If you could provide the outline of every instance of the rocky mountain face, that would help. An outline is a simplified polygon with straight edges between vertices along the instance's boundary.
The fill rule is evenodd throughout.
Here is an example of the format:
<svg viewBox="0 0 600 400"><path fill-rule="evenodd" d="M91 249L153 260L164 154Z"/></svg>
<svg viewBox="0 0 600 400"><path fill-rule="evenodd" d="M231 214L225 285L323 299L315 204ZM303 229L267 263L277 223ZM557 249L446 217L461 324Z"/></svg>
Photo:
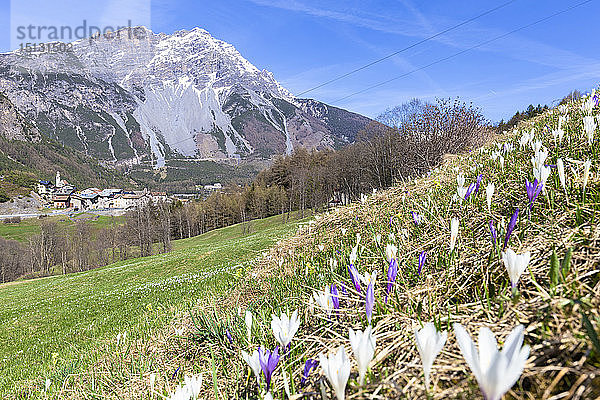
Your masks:
<svg viewBox="0 0 600 400"><path fill-rule="evenodd" d="M20 115L14 106L6 96L0 93L0 137L11 140L38 142L41 140L41 135L39 131L33 127L28 125L24 118Z"/></svg>
<svg viewBox="0 0 600 400"><path fill-rule="evenodd" d="M156 34L144 28L134 28L134 35L126 29L111 36L85 39L72 43L71 52L13 52L0 55L0 91L4 92L19 112L31 122L35 129L62 143L113 166L143 164L161 168L168 160L197 159L220 161L247 159L267 159L275 155L289 153L299 146L314 149L335 148L353 141L357 132L372 120L367 118L314 100L296 98L278 83L270 72L258 69L240 55L232 45L216 39L204 30L179 31L171 35Z"/></svg>

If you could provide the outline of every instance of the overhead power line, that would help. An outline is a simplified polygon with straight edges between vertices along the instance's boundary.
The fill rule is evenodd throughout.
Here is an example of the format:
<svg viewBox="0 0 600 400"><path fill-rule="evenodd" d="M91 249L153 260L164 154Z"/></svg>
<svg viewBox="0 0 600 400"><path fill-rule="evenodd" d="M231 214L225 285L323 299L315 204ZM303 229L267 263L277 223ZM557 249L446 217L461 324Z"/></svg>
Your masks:
<svg viewBox="0 0 600 400"><path fill-rule="evenodd" d="M518 0L510 0L494 8L488 10L480 14L435 34L425 38L408 46L371 62L325 82L302 92L295 96L298 97L349 76L355 73L363 70L399 54L438 37L480 18L496 11Z"/></svg>
<svg viewBox="0 0 600 400"><path fill-rule="evenodd" d="M337 103L359 94L360 94L402 78L432 66L454 58L467 52L503 38L515 33L546 21L561 14L563 14L576 8L591 2L594 0L586 0L545 17L536 21L520 27L501 35L485 41L458 52L446 57L437 60L423 66L410 71L395 77L376 84L333 101L333 103Z"/></svg>

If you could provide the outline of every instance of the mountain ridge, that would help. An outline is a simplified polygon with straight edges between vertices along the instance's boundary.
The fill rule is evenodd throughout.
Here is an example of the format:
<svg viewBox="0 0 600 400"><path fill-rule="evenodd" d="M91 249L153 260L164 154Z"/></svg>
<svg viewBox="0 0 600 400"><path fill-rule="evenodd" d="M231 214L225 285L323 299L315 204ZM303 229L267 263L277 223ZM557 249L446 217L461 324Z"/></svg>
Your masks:
<svg viewBox="0 0 600 400"><path fill-rule="evenodd" d="M110 38L103 36L72 42L72 53L15 52L0 54L0 84L17 109L40 131L113 167L151 164L156 168L165 167L170 159L184 157L230 163L256 159L265 160L280 154L288 154L298 147L321 150L340 147L353 141L357 132L373 121L368 118L315 100L296 98L276 80L271 72L259 69L247 60L230 44L213 37L204 29L180 30L170 35L139 27L134 36L119 33Z"/></svg>

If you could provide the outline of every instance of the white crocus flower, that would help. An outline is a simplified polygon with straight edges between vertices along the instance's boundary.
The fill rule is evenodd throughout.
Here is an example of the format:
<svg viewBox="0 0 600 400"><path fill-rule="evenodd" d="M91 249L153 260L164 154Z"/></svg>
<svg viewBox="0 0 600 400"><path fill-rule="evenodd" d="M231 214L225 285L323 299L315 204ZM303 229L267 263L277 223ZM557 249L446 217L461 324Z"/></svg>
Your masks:
<svg viewBox="0 0 600 400"><path fill-rule="evenodd" d="M350 328L349 333L349 337L353 353L358 365L359 373L359 385L363 386L368 366L373 358L376 346L376 340L372 333L372 328L370 325L364 332L360 330L355 331Z"/></svg>
<svg viewBox="0 0 600 400"><path fill-rule="evenodd" d="M375 234L375 240L378 245L382 244L381 243L382 236L381 234L377 234L376 236Z"/></svg>
<svg viewBox="0 0 600 400"><path fill-rule="evenodd" d="M324 373L334 390L337 400L344 400L345 396L345 388L350 374L351 368L350 361L346 353L344 346L340 346L337 353L326 356L322 354L319 354L319 361Z"/></svg>
<svg viewBox="0 0 600 400"><path fill-rule="evenodd" d="M539 141L534 141L531 142L531 146L534 152L534 153L538 153L542 148L542 142L538 140ZM533 140L533 138L531 139Z"/></svg>
<svg viewBox="0 0 600 400"><path fill-rule="evenodd" d="M489 183L486 187L486 200L488 208L488 211L491 212L491 203L492 197L494 193L495 189L495 187L494 183Z"/></svg>
<svg viewBox="0 0 600 400"><path fill-rule="evenodd" d="M465 184L465 178L463 174L458 174L456 180L457 178L457 182L458 186L464 186Z"/></svg>
<svg viewBox="0 0 600 400"><path fill-rule="evenodd" d="M503 171L504 167L505 160L504 158L501 154L499 157L499 163Z"/></svg>
<svg viewBox="0 0 600 400"><path fill-rule="evenodd" d="M324 245L320 244L318 246L319 251L321 251L321 253L324 249Z"/></svg>
<svg viewBox="0 0 600 400"><path fill-rule="evenodd" d="M522 148L526 147L529 142L530 138L528 133L526 132L524 132L521 137L519 141L519 144L521 148Z"/></svg>
<svg viewBox="0 0 600 400"><path fill-rule="evenodd" d="M463 201L465 196L468 189L467 187L462 186L458 186L457 189L457 195L458 199L462 202Z"/></svg>
<svg viewBox="0 0 600 400"><path fill-rule="evenodd" d="M584 192L585 190L589 179L589 175L591 166L591 160L587 160L584 164L583 186L583 188Z"/></svg>
<svg viewBox="0 0 600 400"><path fill-rule="evenodd" d="M338 265L338 261L335 259L330 257L329 260L329 264L331 269L334 270L336 269Z"/></svg>
<svg viewBox="0 0 600 400"><path fill-rule="evenodd" d="M51 381L48 377L45 381L45 391L47 392L49 389L51 385Z"/></svg>
<svg viewBox="0 0 600 400"><path fill-rule="evenodd" d="M396 259L397 257L397 255L398 247L392 244L387 244L386 247L385 252L386 258L388 263L390 263L392 259Z"/></svg>
<svg viewBox="0 0 600 400"><path fill-rule="evenodd" d="M361 235L362 234L358 233L356 235L356 245L358 245L360 243L361 239Z"/></svg>
<svg viewBox="0 0 600 400"><path fill-rule="evenodd" d="M276 340L281 344L282 348L286 349L289 344L290 344L300 325L300 321L297 310L292 313L290 318L286 313L282 313L280 318L272 314L271 327Z"/></svg>
<svg viewBox="0 0 600 400"><path fill-rule="evenodd" d="M538 168L533 168L533 172L534 178L536 178L540 184L545 184L547 180L551 173L551 168L548 166L543 165Z"/></svg>
<svg viewBox="0 0 600 400"><path fill-rule="evenodd" d="M447 332L438 332L433 323L428 321L421 330L415 329L415 337L417 346L421 359L425 380L425 385L427 389L429 386L429 380L431 368L436 358L441 351L447 339Z"/></svg>
<svg viewBox="0 0 600 400"><path fill-rule="evenodd" d="M360 276L361 281L364 283L365 287L367 287L370 285L369 284L373 283L373 287L375 285L377 273L377 269L370 274L367 272Z"/></svg>
<svg viewBox="0 0 600 400"><path fill-rule="evenodd" d="M345 237L347 230L346 228L341 228L341 232L343 236L344 235Z"/></svg>
<svg viewBox="0 0 600 400"><path fill-rule="evenodd" d="M459 347L466 361L474 375L486 400L500 400L505 393L509 390L519 378L529 355L530 348L526 345L522 346L524 337L522 324L515 327L506 339L502 350L498 352L496 339L489 328L483 327L479 330L479 352L476 348L471 338L464 328L458 323L454 323L454 329Z"/></svg>
<svg viewBox="0 0 600 400"><path fill-rule="evenodd" d="M459 220L456 218L452 218L451 222L450 249L451 253L454 250L458 234L459 224Z"/></svg>
<svg viewBox="0 0 600 400"><path fill-rule="evenodd" d="M329 317L334 307L329 285L328 287L327 285L323 291L317 291L313 292L313 297L316 303L327 312L328 317Z"/></svg>
<svg viewBox="0 0 600 400"><path fill-rule="evenodd" d="M156 383L156 375L154 372L150 374L150 393L154 392L154 386Z"/></svg>
<svg viewBox="0 0 600 400"><path fill-rule="evenodd" d="M508 249L504 252L502 252L502 259L506 268L508 272L512 287L515 288L517 285L519 279L527 267L530 261L531 253L528 251L522 254L516 254L512 249Z"/></svg>
<svg viewBox="0 0 600 400"><path fill-rule="evenodd" d="M260 380L260 376L262 371L260 363L259 352L255 349L251 355L244 351L240 352L242 353L242 357L250 367L254 374L258 383Z"/></svg>
<svg viewBox="0 0 600 400"><path fill-rule="evenodd" d="M292 398L292 394L290 390L288 376L285 370L283 370L282 373L283 382L284 386L284 390L288 398L288 399Z"/></svg>
<svg viewBox="0 0 600 400"><path fill-rule="evenodd" d="M558 158L556 164L559 176L560 182L564 190L566 190L566 180L564 166L563 160L560 158Z"/></svg>
<svg viewBox="0 0 600 400"><path fill-rule="evenodd" d="M358 257L358 243L357 245L353 247L349 256L350 265L351 264L355 265L355 264Z"/></svg>
<svg viewBox="0 0 600 400"><path fill-rule="evenodd" d="M592 144L594 138L594 134L596 129L596 124L595 120L593 116L586 116L583 118L583 122L584 130L587 136L589 145L590 144Z"/></svg>
<svg viewBox="0 0 600 400"><path fill-rule="evenodd" d="M568 118L567 116L561 115L558 120L558 129L562 129L565 123L567 122Z"/></svg>
<svg viewBox="0 0 600 400"><path fill-rule="evenodd" d="M593 95L589 95L586 100L585 99L581 105L581 109L587 116L591 115L593 109L595 104L595 102L593 98Z"/></svg>
<svg viewBox="0 0 600 400"><path fill-rule="evenodd" d="M555 142L555 143L560 144L562 141L564 135L564 131L562 129L558 128L558 129L552 131L552 135Z"/></svg>
<svg viewBox="0 0 600 400"><path fill-rule="evenodd" d="M268 392L267 392L263 398L263 400L273 400L273 397L270 391Z"/></svg>
<svg viewBox="0 0 600 400"><path fill-rule="evenodd" d="M185 386L187 387L192 399L197 399L202 385L202 382L203 378L201 373L200 375L194 376L185 376L184 380L185 382Z"/></svg>
<svg viewBox="0 0 600 400"><path fill-rule="evenodd" d="M168 397L167 396L167 400L188 400L190 399L192 395L189 388L187 386L183 385L178 385L173 393Z"/></svg>
<svg viewBox="0 0 600 400"><path fill-rule="evenodd" d="M247 332L248 342L252 341L251 340L251 336L252 332L251 331L252 327L252 323L253 317L251 311L247 310L246 311L244 320L247 328Z"/></svg>
<svg viewBox="0 0 600 400"><path fill-rule="evenodd" d="M545 148L541 148L540 150L536 151L534 155L531 159L531 162L533 166L533 168L539 168L543 166L548 155L548 150Z"/></svg>
<svg viewBox="0 0 600 400"><path fill-rule="evenodd" d="M559 112L564 115L565 114L567 114L568 110L568 106L565 104L561 105L559 105L558 108Z"/></svg>

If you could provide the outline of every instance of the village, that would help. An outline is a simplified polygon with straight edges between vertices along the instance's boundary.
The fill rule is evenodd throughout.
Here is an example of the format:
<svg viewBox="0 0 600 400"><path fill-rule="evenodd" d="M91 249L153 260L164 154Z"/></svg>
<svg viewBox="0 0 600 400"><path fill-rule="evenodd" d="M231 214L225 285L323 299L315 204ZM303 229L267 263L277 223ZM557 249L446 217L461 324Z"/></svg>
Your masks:
<svg viewBox="0 0 600 400"><path fill-rule="evenodd" d="M169 195L165 192L150 191L146 189L135 191L126 190L121 188L106 188L102 189L94 187L80 190L60 177L60 172L57 171L54 183L46 180L38 180L36 192L40 201L44 207L67 210L76 212L89 211L105 211L115 215L130 209L146 205L150 203L157 204L163 202L179 201L184 202L203 197L214 191L220 191L223 186L219 183L197 187L196 193L186 193Z"/></svg>

